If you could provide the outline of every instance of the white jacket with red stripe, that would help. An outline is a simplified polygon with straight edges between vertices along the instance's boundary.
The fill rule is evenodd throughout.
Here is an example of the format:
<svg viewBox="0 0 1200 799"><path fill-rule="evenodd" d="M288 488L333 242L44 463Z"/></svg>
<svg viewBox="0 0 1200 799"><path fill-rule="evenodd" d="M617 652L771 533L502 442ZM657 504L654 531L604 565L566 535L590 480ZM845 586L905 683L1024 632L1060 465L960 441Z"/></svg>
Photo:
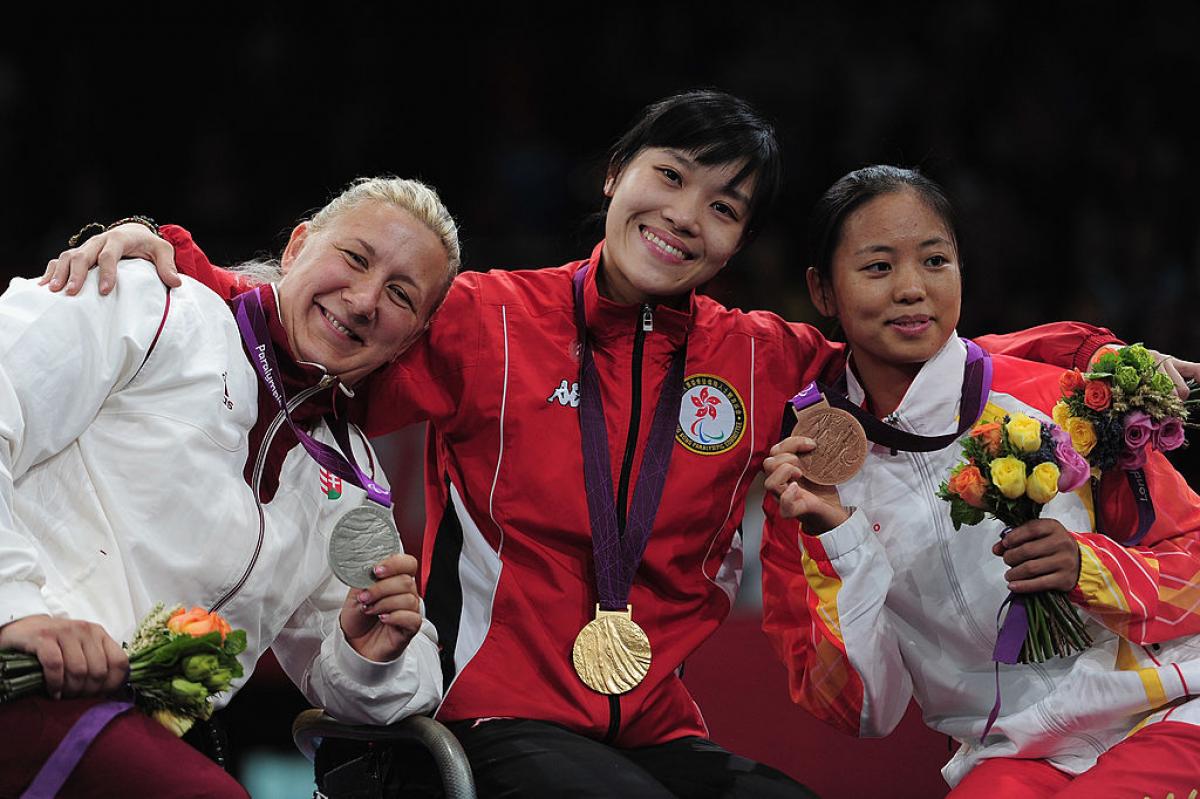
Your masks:
<svg viewBox="0 0 1200 799"><path fill-rule="evenodd" d="M428 620L400 658L387 664L364 660L345 642L337 618L348 590L333 577L325 559L329 533L339 516L364 501L364 492L347 484L329 492L318 466L298 445L287 454L274 498L266 505L262 534L252 491L243 478L249 432L256 420L258 382L225 301L190 278L168 293L148 263L123 264L119 285L110 297L100 297L94 275L74 298L18 278L0 299L0 624L38 613L97 622L118 642L131 640L137 622L157 602L218 607L233 627L247 630L248 648L242 658L248 680L257 659L268 646L311 701L348 721L384 723L434 708L441 689L434 631ZM374 462L362 436L354 444L360 463ZM333 443L323 423L315 437Z"/></svg>
<svg viewBox="0 0 1200 799"><path fill-rule="evenodd" d="M1192 687L1200 686L1200 621L1193 596L1200 567L1200 500L1161 455L1152 456L1146 470L1158 518L1139 548L1127 548L1094 530L1091 487L1053 499L1042 512L1076 533L1083 559L1081 579L1071 598L1082 608L1095 644L1084 653L1039 664L999 666L1002 711L984 741L980 741L995 698L997 673L992 660L998 611L1008 593L1003 576L1008 567L990 551L1004 525L992 519L955 531L937 490L962 455L958 444L930 453L893 452L874 444L860 473L837 488L843 505L856 508L848 521L821 536L800 535L795 521L780 520L771 500L763 545L764 625L787 666L793 700L850 734L872 737L890 734L914 697L928 725L962 743L942 773L953 786L983 757L1043 758L1071 774L1091 768L1097 757L1140 726L1167 718L1200 724L1200 701L1190 701ZM898 428L930 437L955 431L966 348L956 336L926 363L889 421ZM994 379L984 421L1019 412L1044 419L1058 397L1059 369L994 355ZM1133 532L1136 513L1125 481L1106 479L1099 493L1103 520L1124 539ZM861 404L865 394L848 369L849 398Z"/></svg>

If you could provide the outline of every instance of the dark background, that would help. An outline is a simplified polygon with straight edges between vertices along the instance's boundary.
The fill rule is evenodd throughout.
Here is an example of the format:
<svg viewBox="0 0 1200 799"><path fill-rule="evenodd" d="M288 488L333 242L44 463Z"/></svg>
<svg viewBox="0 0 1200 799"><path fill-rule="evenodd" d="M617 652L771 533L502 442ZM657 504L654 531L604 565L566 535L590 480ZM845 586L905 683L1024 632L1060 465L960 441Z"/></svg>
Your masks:
<svg viewBox="0 0 1200 799"><path fill-rule="evenodd" d="M468 269L552 266L587 255L595 241L605 150L647 102L686 88L712 85L742 95L776 121L786 157L784 193L762 236L708 288L730 306L772 309L798 321L815 319L803 287L804 227L810 205L831 182L848 170L876 161L919 166L946 185L958 203L965 274L964 335L1072 317L1112 327L1119 335L1188 357L1200 357L1200 337L1192 315L1200 266L1194 105L1200 93L1200 8L1182 3L1025 5L963 0L878 6L865 3L496 4L487 8L453 4L166 7L122 5L87 11L27 7L32 23L0 25L0 278L37 274L80 225L140 213L186 225L219 264L279 250L293 224L355 176L392 173L434 183L461 222ZM239 726L258 721L281 733L293 700L247 691ZM420 444L409 437L395 451L419 458ZM1178 459L1190 474L1194 455Z"/></svg>

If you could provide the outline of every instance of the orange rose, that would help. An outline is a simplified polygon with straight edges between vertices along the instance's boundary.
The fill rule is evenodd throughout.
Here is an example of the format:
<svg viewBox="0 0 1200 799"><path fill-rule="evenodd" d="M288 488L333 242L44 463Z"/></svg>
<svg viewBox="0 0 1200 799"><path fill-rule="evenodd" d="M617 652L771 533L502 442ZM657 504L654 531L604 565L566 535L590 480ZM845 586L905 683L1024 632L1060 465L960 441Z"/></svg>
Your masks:
<svg viewBox="0 0 1200 799"><path fill-rule="evenodd" d="M1084 387L1085 381L1078 369L1073 370L1062 373L1059 383L1063 396L1069 397L1077 390Z"/></svg>
<svg viewBox="0 0 1200 799"><path fill-rule="evenodd" d="M990 455L995 456L999 454L1001 445L1001 424L996 422L979 424L971 430L970 435L981 440Z"/></svg>
<svg viewBox="0 0 1200 799"><path fill-rule="evenodd" d="M951 477L947 484L948 490L962 498L965 502L973 507L984 508L984 499L988 486L978 467L974 465L967 465Z"/></svg>
<svg viewBox="0 0 1200 799"><path fill-rule="evenodd" d="M1112 393L1110 387L1106 381L1100 380L1090 380L1085 382L1085 388L1084 401L1087 406L1093 410L1098 411L1103 411L1109 408L1111 404Z"/></svg>
<svg viewBox="0 0 1200 799"><path fill-rule="evenodd" d="M222 617L215 613L210 613L199 607L194 607L186 612L181 608L175 611L168 620L167 626L170 631L175 633L198 637L214 632L220 632L222 643L232 628Z"/></svg>

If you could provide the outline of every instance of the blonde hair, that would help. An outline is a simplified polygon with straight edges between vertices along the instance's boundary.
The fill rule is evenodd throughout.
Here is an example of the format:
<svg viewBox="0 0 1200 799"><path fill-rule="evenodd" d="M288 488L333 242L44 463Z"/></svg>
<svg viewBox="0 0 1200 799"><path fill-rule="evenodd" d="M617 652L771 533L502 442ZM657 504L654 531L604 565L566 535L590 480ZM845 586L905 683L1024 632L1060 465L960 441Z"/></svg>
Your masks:
<svg viewBox="0 0 1200 799"><path fill-rule="evenodd" d="M447 272L434 308L439 306L461 266L461 250L457 224L435 190L421 181L390 176L357 178L344 190L308 219L310 231L318 231L328 226L340 215L366 202L381 202L397 207L408 212L437 236L446 252L448 261ZM235 269L255 280L263 282L276 282L283 276L278 259L263 260L259 259L239 264Z"/></svg>

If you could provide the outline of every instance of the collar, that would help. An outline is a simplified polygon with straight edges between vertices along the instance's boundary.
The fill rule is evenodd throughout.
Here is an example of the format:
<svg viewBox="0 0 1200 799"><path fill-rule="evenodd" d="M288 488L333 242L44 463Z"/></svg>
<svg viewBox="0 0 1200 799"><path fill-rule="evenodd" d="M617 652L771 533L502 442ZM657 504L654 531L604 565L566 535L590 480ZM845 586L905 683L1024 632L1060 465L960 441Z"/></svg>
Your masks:
<svg viewBox="0 0 1200 799"><path fill-rule="evenodd" d="M300 361L293 353L281 315L277 286L270 284L271 292L261 292L262 304L272 342L274 346L285 393L289 398L314 385L328 374L327 370L319 364ZM335 405L338 392L331 390L317 393L292 412L293 419L299 422L317 418L327 413L336 413ZM341 393L353 398L354 392L337 381L334 385L341 387Z"/></svg>
<svg viewBox="0 0 1200 799"><path fill-rule="evenodd" d="M634 336L641 322L645 303L619 304L599 295L597 280L604 244L602 240L594 249L589 259L579 264L576 269L592 265L584 285L585 314L589 332L596 341L611 341ZM688 295L682 309L656 302L651 308L654 333L665 335L673 348L683 344L695 322L696 296L694 289Z"/></svg>
<svg viewBox="0 0 1200 799"><path fill-rule="evenodd" d="M935 355L923 365L894 413L916 434L928 436L943 435L957 431L959 409L966 358L966 347L955 331ZM853 371L848 357L846 366L847 396L853 402L861 406L865 403L866 393Z"/></svg>

